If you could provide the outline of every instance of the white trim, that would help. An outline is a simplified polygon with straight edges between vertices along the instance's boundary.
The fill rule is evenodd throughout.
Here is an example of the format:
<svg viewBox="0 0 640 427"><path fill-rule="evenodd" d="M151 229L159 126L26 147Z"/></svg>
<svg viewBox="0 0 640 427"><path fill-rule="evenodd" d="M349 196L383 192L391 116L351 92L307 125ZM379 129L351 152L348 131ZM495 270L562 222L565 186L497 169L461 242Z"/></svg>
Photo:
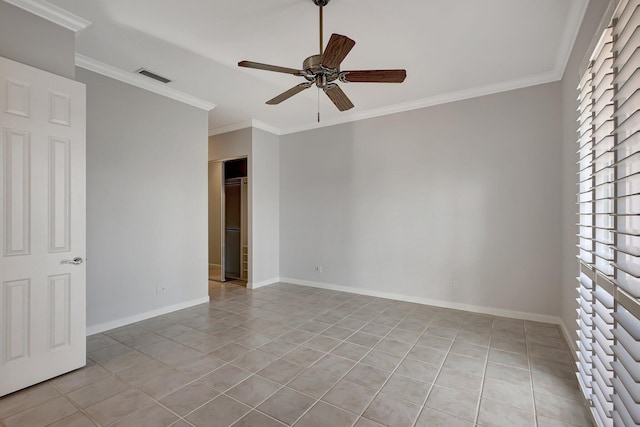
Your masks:
<svg viewBox="0 0 640 427"><path fill-rule="evenodd" d="M558 55L556 59L556 65L553 71L559 76L557 80L561 80L565 71L578 35L589 4L589 0L581 0L583 1L574 0L570 7L568 22L565 25L565 31L559 44Z"/></svg>
<svg viewBox="0 0 640 427"><path fill-rule="evenodd" d="M75 65L82 68L137 87L178 101L206 111L212 110L217 105L208 101L195 97L163 84L158 83L140 75L114 67L78 53L75 54Z"/></svg>
<svg viewBox="0 0 640 427"><path fill-rule="evenodd" d="M83 30L92 24L90 21L71 13L61 8L46 1L40 0L4 0L5 2L13 5L42 18L75 32L78 32Z"/></svg>
<svg viewBox="0 0 640 427"><path fill-rule="evenodd" d="M247 120L230 124L211 129L209 129L209 136L213 136L230 132L251 127L263 130L271 133L277 135L281 135L280 129L258 120L253 119L251 120Z"/></svg>
<svg viewBox="0 0 640 427"><path fill-rule="evenodd" d="M257 289L266 286L281 282L281 279L278 277L274 278L273 278L259 282L257 282L247 283L247 288L250 289Z"/></svg>
<svg viewBox="0 0 640 427"><path fill-rule="evenodd" d="M155 317L209 302L210 300L209 296L173 305L153 310L127 317L91 326L87 326L87 336L93 335L99 333Z"/></svg>
<svg viewBox="0 0 640 427"><path fill-rule="evenodd" d="M578 349L576 344L575 333L571 334L563 321L561 321L560 326L566 342L567 342L570 348L572 356L574 361L577 362L577 353Z"/></svg>
<svg viewBox="0 0 640 427"><path fill-rule="evenodd" d="M356 294L383 298L401 301L410 302L440 307L496 316L514 318L524 320L548 323L561 325L561 319L556 316L546 315L488 307L472 305L412 296L387 292L322 283L291 278L281 277L280 282L331 290L339 291Z"/></svg>
<svg viewBox="0 0 640 427"><path fill-rule="evenodd" d="M279 136L357 121L440 105L524 88L559 81L563 76L556 70L510 81L497 83L439 95L407 102L350 114L326 121L287 128L279 128L254 119L231 124L208 130L211 137L212 136L250 127L255 127Z"/></svg>
<svg viewBox="0 0 640 427"><path fill-rule="evenodd" d="M351 122L398 113L469 99L479 97L520 89L527 87L554 82L560 80L562 76L558 76L556 72L554 71L505 82L501 82L450 93L443 94L404 103L392 105L351 114L343 118L338 118L319 123L315 123L283 129L280 129L280 134L283 135Z"/></svg>

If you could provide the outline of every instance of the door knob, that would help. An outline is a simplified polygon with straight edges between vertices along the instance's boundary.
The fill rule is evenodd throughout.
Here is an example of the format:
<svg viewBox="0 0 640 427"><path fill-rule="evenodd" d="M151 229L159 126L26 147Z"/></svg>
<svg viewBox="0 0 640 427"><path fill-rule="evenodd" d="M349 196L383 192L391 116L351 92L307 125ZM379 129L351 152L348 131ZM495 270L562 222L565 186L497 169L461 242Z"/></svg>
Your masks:
<svg viewBox="0 0 640 427"><path fill-rule="evenodd" d="M62 264L69 264L78 265L83 263L83 258L79 257L76 257L71 260L66 259L61 261Z"/></svg>

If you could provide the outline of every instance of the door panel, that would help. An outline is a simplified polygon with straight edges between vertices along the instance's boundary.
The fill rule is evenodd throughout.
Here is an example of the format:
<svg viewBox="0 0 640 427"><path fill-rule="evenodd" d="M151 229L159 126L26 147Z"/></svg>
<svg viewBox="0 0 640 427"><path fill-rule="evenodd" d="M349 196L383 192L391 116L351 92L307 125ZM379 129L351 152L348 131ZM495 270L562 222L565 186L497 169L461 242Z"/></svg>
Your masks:
<svg viewBox="0 0 640 427"><path fill-rule="evenodd" d="M0 191L2 195L0 234L3 249L0 258L0 396L83 366L86 360L85 264L74 265L63 262L76 257L84 258L86 249L85 128L85 86L77 82L5 59L0 57Z"/></svg>

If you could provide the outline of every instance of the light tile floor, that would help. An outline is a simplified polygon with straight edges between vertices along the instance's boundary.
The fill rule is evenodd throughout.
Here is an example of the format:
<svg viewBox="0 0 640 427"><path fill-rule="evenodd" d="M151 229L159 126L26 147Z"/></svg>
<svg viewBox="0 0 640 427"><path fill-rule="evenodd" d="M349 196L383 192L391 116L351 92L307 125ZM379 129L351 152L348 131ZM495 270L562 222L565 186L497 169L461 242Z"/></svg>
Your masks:
<svg viewBox="0 0 640 427"><path fill-rule="evenodd" d="M435 307L284 284L278 284L253 291L234 284L211 285L211 302L89 337L87 367L0 399L0 419L3 427L69 426L237 426L275 427L284 425L333 427L520 426L592 426L577 387L568 347L555 325L493 317Z"/></svg>

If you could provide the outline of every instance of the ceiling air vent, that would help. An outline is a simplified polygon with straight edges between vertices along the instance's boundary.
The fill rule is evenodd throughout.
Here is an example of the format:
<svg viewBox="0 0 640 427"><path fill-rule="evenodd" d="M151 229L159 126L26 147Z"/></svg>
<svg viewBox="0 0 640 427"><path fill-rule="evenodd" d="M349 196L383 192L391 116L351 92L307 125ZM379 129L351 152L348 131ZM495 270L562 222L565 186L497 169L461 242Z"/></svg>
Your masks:
<svg viewBox="0 0 640 427"><path fill-rule="evenodd" d="M144 68L140 68L135 72L137 73L153 79L161 82L166 84L167 83L171 82L172 80L165 77L159 75L151 71Z"/></svg>

